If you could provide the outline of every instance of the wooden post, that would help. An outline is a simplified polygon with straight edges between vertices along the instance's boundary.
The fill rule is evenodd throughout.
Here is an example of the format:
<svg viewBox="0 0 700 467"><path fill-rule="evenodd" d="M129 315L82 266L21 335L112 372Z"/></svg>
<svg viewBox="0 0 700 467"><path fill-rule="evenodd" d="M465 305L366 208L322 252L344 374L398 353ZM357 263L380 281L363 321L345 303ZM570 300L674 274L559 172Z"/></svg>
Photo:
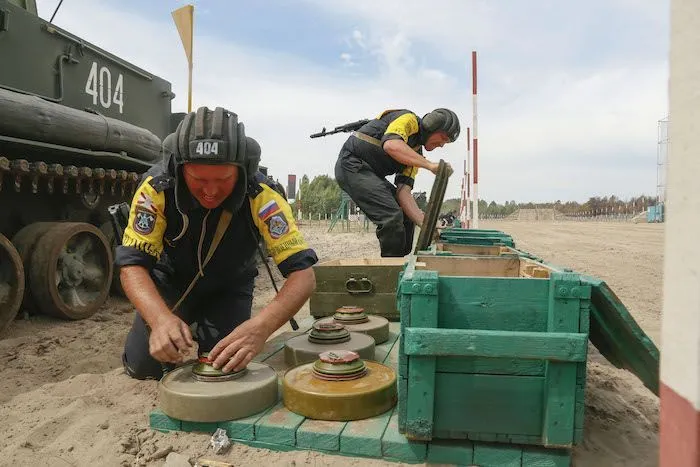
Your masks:
<svg viewBox="0 0 700 467"><path fill-rule="evenodd" d="M698 90L700 74L700 5L696 0L671 0L669 108L670 147L667 168L667 209L665 240L661 362L660 467L687 467L700 465L700 293L700 252L692 247L697 241L697 230L700 226L700 185L696 182L700 174L700 131L700 94Z"/></svg>

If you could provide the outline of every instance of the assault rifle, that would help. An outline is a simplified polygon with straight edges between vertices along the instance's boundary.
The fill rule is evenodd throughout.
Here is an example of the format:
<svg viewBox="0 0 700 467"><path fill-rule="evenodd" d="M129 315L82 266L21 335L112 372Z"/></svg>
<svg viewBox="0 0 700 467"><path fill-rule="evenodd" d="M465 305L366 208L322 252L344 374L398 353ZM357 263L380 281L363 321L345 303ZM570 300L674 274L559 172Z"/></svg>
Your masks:
<svg viewBox="0 0 700 467"><path fill-rule="evenodd" d="M326 127L323 127L322 131L314 134L310 135L310 138L316 138L341 132L348 132L357 130L370 121L368 118L360 120L335 127L332 131L326 131Z"/></svg>

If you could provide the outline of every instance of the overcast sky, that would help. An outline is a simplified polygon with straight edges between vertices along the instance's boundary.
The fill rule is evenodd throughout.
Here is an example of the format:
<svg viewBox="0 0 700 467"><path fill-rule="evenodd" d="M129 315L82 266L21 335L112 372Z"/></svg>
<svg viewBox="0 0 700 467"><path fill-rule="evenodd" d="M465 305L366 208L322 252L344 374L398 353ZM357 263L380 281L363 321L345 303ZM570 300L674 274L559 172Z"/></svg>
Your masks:
<svg viewBox="0 0 700 467"><path fill-rule="evenodd" d="M548 0L437 0L429 1L361 0L261 0L251 1L195 0L193 106L222 106L239 114L249 135L261 142L263 164L286 185L287 174L332 175L337 154L347 135L341 134L311 140L310 133L362 118L370 118L387 108L408 108L421 115L437 107L449 107L459 114L463 132L457 142L426 154L432 160L443 158L461 170L466 153L466 128L472 125L471 50L478 52L479 191L482 199L528 201L585 200L590 196L614 194L620 197L656 193L657 121L667 116L669 0L591 0L584 2ZM187 110L187 61L170 12L188 2L181 1L95 0L65 0L55 19L55 24L173 83L173 111ZM421 169L415 190L430 191L434 175ZM39 16L49 19L58 0L38 0ZM458 173L451 179L446 198L459 196L460 181Z"/></svg>

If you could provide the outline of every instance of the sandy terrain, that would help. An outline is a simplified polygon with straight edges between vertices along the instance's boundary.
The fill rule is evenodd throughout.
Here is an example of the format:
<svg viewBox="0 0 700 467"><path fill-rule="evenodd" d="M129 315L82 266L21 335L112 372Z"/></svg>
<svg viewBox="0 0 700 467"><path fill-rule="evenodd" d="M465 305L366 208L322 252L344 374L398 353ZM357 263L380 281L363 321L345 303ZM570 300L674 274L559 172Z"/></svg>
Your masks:
<svg viewBox="0 0 700 467"><path fill-rule="evenodd" d="M121 348L133 315L133 308L123 299L112 297L99 313L84 322L65 322L38 316L16 321L0 338L0 465L64 466L77 465L163 465L164 458L151 459L171 449L193 460L203 456L229 461L238 466L257 465L398 465L366 459L352 459L301 451L281 453L235 445L225 456L214 456L208 446L210 435L186 433L157 434L148 429L148 413L157 403L156 381L135 381L124 375L120 365ZM482 228L497 228L512 234L518 246L553 263L597 276L607 281L652 339L659 345L663 236L663 225L603 223L492 222L480 224ZM652 466L657 464L658 400L631 374L599 361L590 363L586 404L585 441L575 449L575 466ZM306 226L302 229L322 260L344 256L378 256L378 247L374 231L326 234L324 228ZM257 311L275 293L262 267L254 306ZM296 317L309 314L306 306Z"/></svg>

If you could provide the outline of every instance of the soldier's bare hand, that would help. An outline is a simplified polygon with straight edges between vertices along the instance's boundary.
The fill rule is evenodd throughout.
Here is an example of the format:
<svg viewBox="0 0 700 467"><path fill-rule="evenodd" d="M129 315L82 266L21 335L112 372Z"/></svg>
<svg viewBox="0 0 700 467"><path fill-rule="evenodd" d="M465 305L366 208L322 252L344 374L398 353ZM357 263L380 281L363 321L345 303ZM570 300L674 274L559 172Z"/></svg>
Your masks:
<svg viewBox="0 0 700 467"><path fill-rule="evenodd" d="M253 318L244 322L216 344L209 354L209 358L213 361L213 366L217 369L221 368L224 373L244 369L250 361L261 351L270 333L262 321Z"/></svg>
<svg viewBox="0 0 700 467"><path fill-rule="evenodd" d="M161 362L174 363L179 363L183 361L184 356L193 346L193 340L189 326L183 321L175 315L169 313L158 319L152 328L149 340L149 351L152 357Z"/></svg>

